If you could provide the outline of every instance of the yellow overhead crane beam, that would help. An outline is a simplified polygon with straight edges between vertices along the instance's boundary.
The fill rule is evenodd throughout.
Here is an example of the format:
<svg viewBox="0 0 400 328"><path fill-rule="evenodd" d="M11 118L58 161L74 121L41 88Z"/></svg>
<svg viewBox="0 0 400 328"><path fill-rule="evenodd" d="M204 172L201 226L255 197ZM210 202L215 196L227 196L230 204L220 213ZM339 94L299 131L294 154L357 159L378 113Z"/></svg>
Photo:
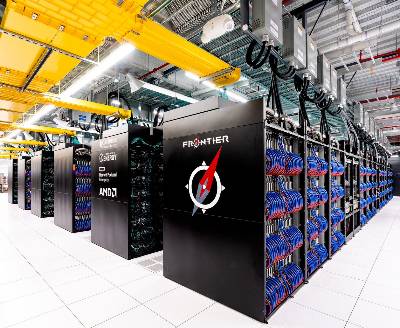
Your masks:
<svg viewBox="0 0 400 328"><path fill-rule="evenodd" d="M10 31L15 32L65 51L84 57L101 44L106 37L113 37L121 42L125 40L132 43L138 49L164 61L195 74L202 78L210 77L220 87L233 83L240 78L240 69L232 67L227 63L152 20L141 15L141 11L148 0L126 0L121 2L114 0L78 0L14 0L8 2L5 10L3 27ZM54 71L60 69L66 74L71 70L71 66L76 65L80 61L64 56L59 52L55 51L49 57L41 70L43 76L49 83L60 80L59 72ZM43 56L46 51L37 51L41 49L28 47L25 51L35 53L37 61ZM10 63L21 67L22 63L16 63L25 54L21 53ZM68 67L59 67L63 62ZM28 69L34 69L31 62Z"/></svg>
<svg viewBox="0 0 400 328"><path fill-rule="evenodd" d="M76 136L76 131L68 129L57 128L53 127L49 127L33 125L26 126L17 124L1 123L0 124L0 130L2 131L15 130L20 130L25 131L42 133L49 134L65 135L72 136Z"/></svg>
<svg viewBox="0 0 400 328"><path fill-rule="evenodd" d="M30 149L28 148L24 148L20 147L22 148L12 147L0 147L0 149L1 151L16 152L30 152ZM3 153L0 153L0 155L1 154Z"/></svg>
<svg viewBox="0 0 400 328"><path fill-rule="evenodd" d="M38 141L34 140L20 140L12 139L0 138L0 145L1 143L8 144L15 144L31 146L46 146L49 145L45 142Z"/></svg>
<svg viewBox="0 0 400 328"><path fill-rule="evenodd" d="M18 156L12 153L0 153L0 159L17 159L18 157Z"/></svg>
<svg viewBox="0 0 400 328"><path fill-rule="evenodd" d="M46 93L82 61L95 63L87 59L88 55L101 45L107 37L113 37L120 42L131 42L137 49L194 74L205 80L210 80L220 87L236 82L240 77L240 69L232 66L141 14L147 0L79 0L8 0L0 26L0 100L0 108L13 112L0 112L0 121L15 122L25 112L37 104L53 104L57 106L104 115L116 115L123 118L131 117L129 111L69 98L61 99L56 95ZM10 95L9 85L17 88Z"/></svg>
<svg viewBox="0 0 400 328"><path fill-rule="evenodd" d="M130 118L131 114L130 110L115 107L96 103L70 97L62 97L58 95L50 93L41 93L30 90L21 91L14 86L2 83L0 83L0 99L14 103L25 104L29 104L30 107L36 104L41 104L45 105L50 104L68 109L86 112L103 115L111 115L123 118Z"/></svg>

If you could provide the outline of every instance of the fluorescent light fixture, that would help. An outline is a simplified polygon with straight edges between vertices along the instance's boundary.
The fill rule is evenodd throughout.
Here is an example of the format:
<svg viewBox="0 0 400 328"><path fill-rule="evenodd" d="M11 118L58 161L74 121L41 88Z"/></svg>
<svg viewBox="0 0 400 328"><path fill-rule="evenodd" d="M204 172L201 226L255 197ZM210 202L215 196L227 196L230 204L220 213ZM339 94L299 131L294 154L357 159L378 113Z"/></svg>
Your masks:
<svg viewBox="0 0 400 328"><path fill-rule="evenodd" d="M195 99L176 92L151 84L147 83L143 83L143 88L168 96L179 99L186 102L191 103L196 103L199 101Z"/></svg>
<svg viewBox="0 0 400 328"><path fill-rule="evenodd" d="M200 77L196 75L193 73L186 71L185 72L185 76L195 81L200 81Z"/></svg>
<svg viewBox="0 0 400 328"><path fill-rule="evenodd" d="M232 100L237 102L246 103L248 102L248 99L237 93L227 90L229 91L226 91L227 96ZM204 81L200 83L211 89L218 90L216 91L223 92L223 89L216 86L214 82L208 81ZM190 72L185 72L185 75L193 80L198 81L200 81L200 78L194 74ZM241 76L241 81L247 80L248 79L244 77L242 78Z"/></svg>
<svg viewBox="0 0 400 328"><path fill-rule="evenodd" d="M111 104L113 106L119 107L121 104L121 102L117 99L112 99Z"/></svg>
<svg viewBox="0 0 400 328"><path fill-rule="evenodd" d="M136 49L133 45L129 43L124 43L117 48L113 51L97 65L88 71L63 92L62 91L61 96L70 97L75 94L83 88L102 75L108 70L114 66L128 55L132 53Z"/></svg>
<svg viewBox="0 0 400 328"><path fill-rule="evenodd" d="M215 90L221 91L221 89L216 86L213 82L209 81L203 81L202 84L207 87Z"/></svg>
<svg viewBox="0 0 400 328"><path fill-rule="evenodd" d="M238 102L245 103L249 102L248 101L248 99L242 96L237 93L227 90L226 93L229 98Z"/></svg>

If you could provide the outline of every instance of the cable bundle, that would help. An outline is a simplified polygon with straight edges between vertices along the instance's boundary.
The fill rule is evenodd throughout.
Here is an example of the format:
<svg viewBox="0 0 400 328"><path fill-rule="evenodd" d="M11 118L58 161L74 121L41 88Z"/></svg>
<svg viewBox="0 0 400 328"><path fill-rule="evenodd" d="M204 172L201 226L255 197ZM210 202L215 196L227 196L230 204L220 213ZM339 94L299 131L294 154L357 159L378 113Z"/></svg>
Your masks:
<svg viewBox="0 0 400 328"><path fill-rule="evenodd" d="M345 169L343 165L335 159L332 159L331 162L331 172L332 176L341 176L344 172Z"/></svg>
<svg viewBox="0 0 400 328"><path fill-rule="evenodd" d="M270 220L280 218L286 216L284 215L292 214L301 210L304 204L303 199L300 193L296 191L292 190L286 190L280 193L278 192L267 192L266 195L265 207L267 220Z"/></svg>
<svg viewBox="0 0 400 328"><path fill-rule="evenodd" d="M266 311L267 315L269 314L291 294L301 285L304 280L304 276L302 270L297 265L293 263L289 263L275 276L268 277L266 280L265 290L266 292L265 298L266 296Z"/></svg>
<svg viewBox="0 0 400 328"><path fill-rule="evenodd" d="M294 263L289 263L289 264L285 266L282 270L282 271L281 275L284 280L285 284L285 287L288 295L292 294L302 283L304 280L304 276L302 271L299 266Z"/></svg>
<svg viewBox="0 0 400 328"><path fill-rule="evenodd" d="M270 175L277 176L281 175L290 176L294 176L298 175L302 172L304 164L302 158L297 154L274 149L266 149L266 175Z"/></svg>
<svg viewBox="0 0 400 328"><path fill-rule="evenodd" d="M312 274L318 267L319 265L319 259L317 255L317 254L314 253L313 250L311 250L307 252L307 261L308 275Z"/></svg>
<svg viewBox="0 0 400 328"><path fill-rule="evenodd" d="M369 182L365 183L361 183L360 186L360 191L363 192L368 191L376 187L377 187L378 184L375 182Z"/></svg>
<svg viewBox="0 0 400 328"><path fill-rule="evenodd" d="M336 231L332 234L331 239L331 247L332 253L334 253L345 243L345 239L344 235L340 232L338 231Z"/></svg>
<svg viewBox="0 0 400 328"><path fill-rule="evenodd" d="M280 193L282 194L282 195L285 200L286 210L286 214L292 214L297 212L301 210L302 209L304 204L303 199L301 195L298 191L290 190L286 190Z"/></svg>
<svg viewBox="0 0 400 328"><path fill-rule="evenodd" d="M337 208L332 208L331 213L331 223L333 227L337 226L339 224L345 219L345 215L343 211L341 209Z"/></svg>
<svg viewBox="0 0 400 328"><path fill-rule="evenodd" d="M317 177L321 176L326 174L328 170L328 164L324 159L320 158L317 156L310 156L307 158L308 176Z"/></svg>
<svg viewBox="0 0 400 328"><path fill-rule="evenodd" d="M315 240L319 235L319 231L318 227L313 221L309 220L308 222L307 220L307 233L308 241Z"/></svg>
<svg viewBox="0 0 400 328"><path fill-rule="evenodd" d="M270 234L266 239L266 264L267 268L279 261L285 258L289 253L289 249L288 245L282 236L277 234Z"/></svg>
<svg viewBox="0 0 400 328"><path fill-rule="evenodd" d="M332 201L336 201L340 199L345 196L345 191L343 187L338 185L332 185L331 193Z"/></svg>
<svg viewBox="0 0 400 328"><path fill-rule="evenodd" d="M360 167L360 175L363 176L373 176L377 175L377 170L372 168L361 166Z"/></svg>
<svg viewBox="0 0 400 328"><path fill-rule="evenodd" d="M328 252L325 246L321 244L316 244L314 248L313 248L315 252L319 259L319 265L323 264L327 259L329 255L328 256Z"/></svg>
<svg viewBox="0 0 400 328"><path fill-rule="evenodd" d="M368 221L368 219L366 215L362 214L360 218L361 224L361 225L365 225Z"/></svg>
<svg viewBox="0 0 400 328"><path fill-rule="evenodd" d="M321 187L318 187L316 188L319 195L319 205L323 205L324 204L328 201L328 197L329 197L328 193L325 189Z"/></svg>
<svg viewBox="0 0 400 328"><path fill-rule="evenodd" d="M283 217L286 213L286 209L285 200L282 195L278 192L267 192L266 195L265 207L267 219L271 220Z"/></svg>
<svg viewBox="0 0 400 328"><path fill-rule="evenodd" d="M328 226L328 223L325 217L320 215L314 215L316 216L312 216L311 219L317 227L318 229L318 234L320 234L327 230Z"/></svg>
<svg viewBox="0 0 400 328"><path fill-rule="evenodd" d="M319 206L320 200L320 195L318 191L314 188L308 188L307 191L307 200L308 208L311 209L316 207Z"/></svg>
<svg viewBox="0 0 400 328"><path fill-rule="evenodd" d="M288 256L303 245L303 236L300 230L296 226L292 226L282 230L279 234L273 234L269 235L266 239L266 264L267 268Z"/></svg>
<svg viewBox="0 0 400 328"><path fill-rule="evenodd" d="M388 175L388 172L386 171L380 171L379 174L380 176L384 177Z"/></svg>
<svg viewBox="0 0 400 328"><path fill-rule="evenodd" d="M290 255L292 253L303 245L303 235L300 230L296 227L295 226L291 226L281 231L281 234L284 239L289 246L289 251Z"/></svg>
<svg viewBox="0 0 400 328"><path fill-rule="evenodd" d="M379 182L379 187L383 187L387 185L388 184L387 180L384 180Z"/></svg>
<svg viewBox="0 0 400 328"><path fill-rule="evenodd" d="M266 296L266 313L270 314L277 306L285 300L287 296L286 293L285 288L281 281L282 280L277 277L273 276L267 278L266 281L265 289L266 293L265 298Z"/></svg>

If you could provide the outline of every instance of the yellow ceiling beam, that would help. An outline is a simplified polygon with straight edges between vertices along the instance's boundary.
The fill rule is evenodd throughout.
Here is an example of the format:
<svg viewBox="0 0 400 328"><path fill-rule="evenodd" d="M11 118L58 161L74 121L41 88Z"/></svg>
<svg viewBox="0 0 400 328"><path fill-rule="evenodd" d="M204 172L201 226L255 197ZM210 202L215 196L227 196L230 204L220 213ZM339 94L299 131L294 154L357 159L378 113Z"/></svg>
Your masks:
<svg viewBox="0 0 400 328"><path fill-rule="evenodd" d="M12 153L0 153L0 159L17 159L18 157L18 156Z"/></svg>
<svg viewBox="0 0 400 328"><path fill-rule="evenodd" d="M4 84L0 84L0 99L7 101L33 105L36 104L45 104L43 105L51 104L56 106L74 110L103 115L111 115L122 118L131 118L131 111L129 110L119 108L87 101L70 97L62 97L58 95L50 93L40 93L29 90L26 90L22 92L17 88L3 83Z"/></svg>
<svg viewBox="0 0 400 328"><path fill-rule="evenodd" d="M81 56L85 54L88 47L92 50L97 46L107 37L113 37L119 41L125 40L132 43L139 49L159 59L204 78L210 77L210 80L220 87L234 83L240 78L240 69L232 67L227 63L168 29L152 20L141 15L141 11L148 0L126 0L119 4L114 0L95 1L91 0L56 0L42 0L38 1L24 0L8 1L4 17L9 25L3 26L9 30L19 33L31 38L36 38L40 41ZM44 78L54 77L46 73L47 67L43 67L41 71ZM60 54L52 54L50 60L54 56ZM33 14L36 20L31 20ZM8 21L8 16L14 20Z"/></svg>
<svg viewBox="0 0 400 328"><path fill-rule="evenodd" d="M207 79L207 77L219 87L231 84L240 79L240 69L232 67L227 63L194 44L188 41L184 38L150 19L143 18L136 16L134 29L125 35L124 39L132 44L140 50L152 56L174 65L184 70L192 73L201 78Z"/></svg>
<svg viewBox="0 0 400 328"><path fill-rule="evenodd" d="M14 124L0 123L0 130L5 131L12 130L16 129L24 131L42 133L48 134L61 135L76 136L76 131L68 129L59 128L42 126L32 125L27 126L16 124Z"/></svg>
<svg viewBox="0 0 400 328"><path fill-rule="evenodd" d="M0 138L0 145L1 143L8 144L15 144L31 146L46 146L49 145L45 142L38 141L34 140L20 140L12 139Z"/></svg>
<svg viewBox="0 0 400 328"><path fill-rule="evenodd" d="M12 147L0 147L1 152L2 151L13 152L30 152L30 149L28 148L24 148L20 147L22 148Z"/></svg>

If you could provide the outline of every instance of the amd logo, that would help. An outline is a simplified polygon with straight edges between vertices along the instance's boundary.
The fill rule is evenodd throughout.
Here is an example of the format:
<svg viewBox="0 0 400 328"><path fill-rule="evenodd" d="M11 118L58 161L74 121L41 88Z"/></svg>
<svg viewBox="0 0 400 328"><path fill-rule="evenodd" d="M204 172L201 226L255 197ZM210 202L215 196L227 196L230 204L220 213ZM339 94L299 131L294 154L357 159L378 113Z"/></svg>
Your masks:
<svg viewBox="0 0 400 328"><path fill-rule="evenodd" d="M205 138L201 139L197 137L192 141L184 141L182 145L184 149L185 148L197 148L200 146L214 145L217 144L229 143L229 136L225 135L226 136L221 136Z"/></svg>
<svg viewBox="0 0 400 328"><path fill-rule="evenodd" d="M117 188L100 188L100 190L99 195L104 197L108 197L115 198L117 197Z"/></svg>

